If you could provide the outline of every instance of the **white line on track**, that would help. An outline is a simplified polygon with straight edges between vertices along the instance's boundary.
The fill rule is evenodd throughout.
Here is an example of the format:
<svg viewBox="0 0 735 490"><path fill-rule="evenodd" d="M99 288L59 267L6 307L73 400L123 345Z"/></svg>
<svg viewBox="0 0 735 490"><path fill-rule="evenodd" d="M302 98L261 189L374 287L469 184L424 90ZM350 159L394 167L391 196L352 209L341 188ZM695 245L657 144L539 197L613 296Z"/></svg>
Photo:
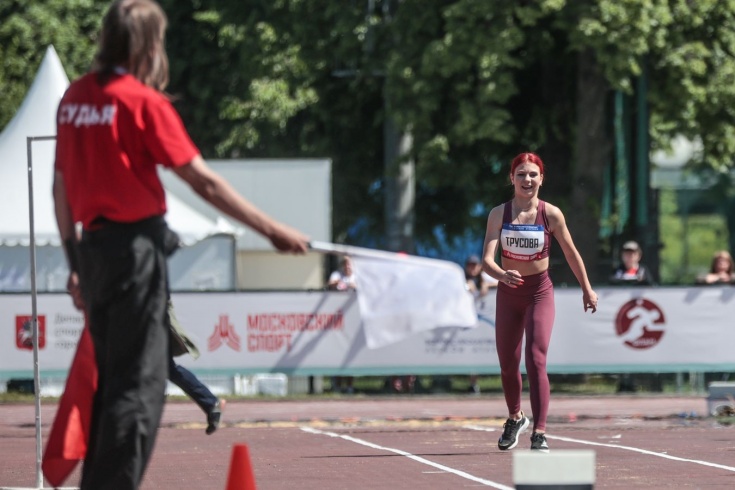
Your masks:
<svg viewBox="0 0 735 490"><path fill-rule="evenodd" d="M463 428L478 431L494 432L497 430L494 428L482 426L470 425L465 425L461 427Z"/></svg>
<svg viewBox="0 0 735 490"><path fill-rule="evenodd" d="M687 462L735 472L735 467L727 466L700 460L691 459L674 456L664 453L656 452L638 448L627 446L594 442L558 436L547 435L547 439L554 439L563 441L596 446L613 448L626 450L676 461Z"/></svg>
<svg viewBox="0 0 735 490"><path fill-rule="evenodd" d="M626 450L663 458L675 461L687 462L735 472L735 467L727 466L700 460L689 459L658 452L651 451L634 447L614 444L609 444L557 436L547 435L546 438L557 440L587 445L612 448ZM493 430L479 426L471 426L467 425L462 427L470 430L489 431Z"/></svg>
<svg viewBox="0 0 735 490"><path fill-rule="evenodd" d="M386 447L371 443L367 441L349 436L316 429L309 427L300 427L304 432L320 435L325 435L331 437L339 438L375 449L395 453L413 460L420 463L436 468L444 472L451 473L466 479L491 487L503 490L513 490L513 487L509 487L493 481L483 479L462 471L436 463L434 462L399 449Z"/></svg>

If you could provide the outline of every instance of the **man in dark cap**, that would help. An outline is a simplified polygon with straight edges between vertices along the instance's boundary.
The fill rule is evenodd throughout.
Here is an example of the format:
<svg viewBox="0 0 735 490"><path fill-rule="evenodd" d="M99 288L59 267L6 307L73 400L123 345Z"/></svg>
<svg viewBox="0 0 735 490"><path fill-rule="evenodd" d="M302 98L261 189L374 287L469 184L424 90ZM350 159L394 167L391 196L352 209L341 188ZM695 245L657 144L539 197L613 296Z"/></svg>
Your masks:
<svg viewBox="0 0 735 490"><path fill-rule="evenodd" d="M647 267L640 262L642 257L642 251L638 243L632 240L624 243L621 249L621 263L615 270L610 280L611 284L624 285L653 285L654 281Z"/></svg>

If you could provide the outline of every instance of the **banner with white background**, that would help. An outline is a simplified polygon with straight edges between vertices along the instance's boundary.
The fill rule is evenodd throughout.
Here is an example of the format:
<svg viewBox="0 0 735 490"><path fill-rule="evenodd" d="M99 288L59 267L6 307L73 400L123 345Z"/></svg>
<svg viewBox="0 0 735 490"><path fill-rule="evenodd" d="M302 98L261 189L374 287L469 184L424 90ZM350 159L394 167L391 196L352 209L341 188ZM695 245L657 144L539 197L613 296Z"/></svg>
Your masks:
<svg viewBox="0 0 735 490"><path fill-rule="evenodd" d="M495 292L477 301L478 328L441 328L417 334L396 343L374 349L367 348L355 292L310 291L304 292L210 293L175 293L173 297L177 318L200 348L201 358L179 357L177 361L198 373L217 374L280 372L301 375L353 374L358 375L411 374L498 374L495 340ZM556 317L547 361L550 373L718 371L735 370L735 287L666 288L599 288L599 310L594 314L584 313L580 289L558 288L555 293ZM74 309L68 296L61 294L41 294L37 300L39 327L39 365L41 376L64 376L70 365L83 324L83 316ZM30 295L0 295L0 378L33 377Z"/></svg>

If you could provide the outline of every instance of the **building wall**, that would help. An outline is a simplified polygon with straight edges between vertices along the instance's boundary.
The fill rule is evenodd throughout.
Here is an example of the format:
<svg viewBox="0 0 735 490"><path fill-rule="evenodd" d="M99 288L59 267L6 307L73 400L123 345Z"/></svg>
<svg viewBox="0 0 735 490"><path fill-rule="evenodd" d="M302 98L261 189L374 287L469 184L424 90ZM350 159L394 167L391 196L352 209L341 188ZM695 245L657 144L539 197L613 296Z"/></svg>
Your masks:
<svg viewBox="0 0 735 490"><path fill-rule="evenodd" d="M322 289L325 285L325 255L318 253L308 253L302 256L287 255L269 251L246 251L240 250L237 257L237 266L238 288L243 290L252 289Z"/></svg>

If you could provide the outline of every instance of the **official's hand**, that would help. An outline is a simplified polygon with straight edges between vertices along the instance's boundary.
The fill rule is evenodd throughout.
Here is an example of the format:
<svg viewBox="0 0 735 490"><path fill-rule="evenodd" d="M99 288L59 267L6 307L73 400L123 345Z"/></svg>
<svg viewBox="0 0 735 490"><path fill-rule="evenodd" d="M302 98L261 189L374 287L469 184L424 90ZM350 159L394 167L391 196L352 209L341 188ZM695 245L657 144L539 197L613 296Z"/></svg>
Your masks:
<svg viewBox="0 0 735 490"><path fill-rule="evenodd" d="M308 250L309 240L304 234L282 223L278 223L269 237L270 241L277 250L295 254L304 254Z"/></svg>
<svg viewBox="0 0 735 490"><path fill-rule="evenodd" d="M83 311L84 309L84 303L77 273L71 272L68 279L67 284L67 291L70 295L74 305L78 310Z"/></svg>

